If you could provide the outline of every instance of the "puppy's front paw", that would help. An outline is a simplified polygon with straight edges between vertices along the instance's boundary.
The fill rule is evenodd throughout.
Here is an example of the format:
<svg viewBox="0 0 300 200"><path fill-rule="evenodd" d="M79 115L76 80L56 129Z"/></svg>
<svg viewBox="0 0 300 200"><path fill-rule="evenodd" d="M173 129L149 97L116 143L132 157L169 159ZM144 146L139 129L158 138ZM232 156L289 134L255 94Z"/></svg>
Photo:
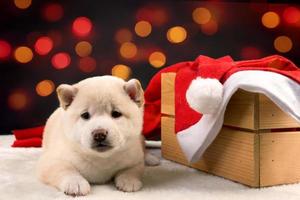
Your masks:
<svg viewBox="0 0 300 200"><path fill-rule="evenodd" d="M60 185L60 188L65 194L73 196L82 196L87 195L90 191L90 185L87 180L80 176L70 176L63 178L63 179Z"/></svg>
<svg viewBox="0 0 300 200"><path fill-rule="evenodd" d="M121 175L115 178L115 184L117 188L118 189L125 192L133 192L137 191L141 189L143 185L141 181L138 178L126 175Z"/></svg>

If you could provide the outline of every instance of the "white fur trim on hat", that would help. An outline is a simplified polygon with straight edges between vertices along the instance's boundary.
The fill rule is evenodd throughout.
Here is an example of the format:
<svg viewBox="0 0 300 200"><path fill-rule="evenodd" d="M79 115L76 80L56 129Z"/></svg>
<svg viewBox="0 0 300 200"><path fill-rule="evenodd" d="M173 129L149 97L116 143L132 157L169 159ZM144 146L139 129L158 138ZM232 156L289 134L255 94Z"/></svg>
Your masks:
<svg viewBox="0 0 300 200"><path fill-rule="evenodd" d="M212 114L216 112L219 107L221 102L222 102L223 92L223 85L216 79L212 79L208 78L204 79L199 77L198 78L193 80L188 89L186 93L186 98L188 103L190 107L200 113L205 114Z"/></svg>

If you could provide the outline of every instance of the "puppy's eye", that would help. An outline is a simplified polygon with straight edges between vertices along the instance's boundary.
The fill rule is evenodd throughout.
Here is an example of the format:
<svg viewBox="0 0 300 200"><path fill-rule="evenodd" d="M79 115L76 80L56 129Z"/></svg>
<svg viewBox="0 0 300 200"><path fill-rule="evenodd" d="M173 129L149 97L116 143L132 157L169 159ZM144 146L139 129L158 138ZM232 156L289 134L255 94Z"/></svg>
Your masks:
<svg viewBox="0 0 300 200"><path fill-rule="evenodd" d="M122 113L121 113L117 111L112 111L111 116L114 118L118 118L122 116Z"/></svg>
<svg viewBox="0 0 300 200"><path fill-rule="evenodd" d="M86 120L90 119L90 115L89 112L85 112L81 114L81 118L85 120Z"/></svg>

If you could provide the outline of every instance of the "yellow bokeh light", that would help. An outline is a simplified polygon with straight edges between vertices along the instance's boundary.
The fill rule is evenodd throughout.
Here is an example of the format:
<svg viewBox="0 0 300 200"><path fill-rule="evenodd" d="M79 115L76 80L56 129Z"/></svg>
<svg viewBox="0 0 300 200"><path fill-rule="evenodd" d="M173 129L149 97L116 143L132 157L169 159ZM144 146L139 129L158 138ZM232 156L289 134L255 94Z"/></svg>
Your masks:
<svg viewBox="0 0 300 200"><path fill-rule="evenodd" d="M43 96L43 97L48 96L53 92L55 87L54 83L50 80L44 80L40 82L36 85L36 91L38 95Z"/></svg>
<svg viewBox="0 0 300 200"><path fill-rule="evenodd" d="M267 12L263 15L261 20L263 25L268 28L274 28L278 26L280 22L280 19L277 13L273 12L269 11L271 12Z"/></svg>
<svg viewBox="0 0 300 200"><path fill-rule="evenodd" d="M113 67L111 72L113 76L115 76L121 78L125 80L128 80L131 74L131 70L130 67L127 66L122 64L117 64L119 65L116 65Z"/></svg>
<svg viewBox="0 0 300 200"><path fill-rule="evenodd" d="M274 41L274 46L276 50L282 53L285 53L291 50L293 45L292 41L289 37L285 36L281 36L277 37Z"/></svg>
<svg viewBox="0 0 300 200"><path fill-rule="evenodd" d="M135 27L135 31L138 36L142 37L146 37L151 33L152 29L152 27L150 23L146 21L138 21L140 22L136 23Z"/></svg>
<svg viewBox="0 0 300 200"><path fill-rule="evenodd" d="M28 103L28 101L27 97L25 93L21 91L16 91L9 95L8 100L8 104L11 109L16 110L20 110L24 108L25 108Z"/></svg>
<svg viewBox="0 0 300 200"><path fill-rule="evenodd" d="M129 59L135 57L137 53L137 49L136 45L130 42L126 42L122 44L120 48L120 53L122 57Z"/></svg>
<svg viewBox="0 0 300 200"><path fill-rule="evenodd" d="M193 12L192 15L193 19L196 23L201 24L199 25L205 24L209 22L212 16L211 17L211 12L206 8L202 7L198 7L200 8L196 8Z"/></svg>
<svg viewBox="0 0 300 200"><path fill-rule="evenodd" d="M187 37L187 33L185 29L186 28L184 28L180 26L177 26L170 28L167 33L167 39L172 43L179 43L183 42L186 38Z"/></svg>
<svg viewBox="0 0 300 200"><path fill-rule="evenodd" d="M166 56L161 52L155 51L157 52L153 52L149 57L149 62L153 67L158 68L163 67L161 66L165 65L166 61Z"/></svg>
<svg viewBox="0 0 300 200"><path fill-rule="evenodd" d="M115 35L115 40L119 43L130 42L132 39L132 33L130 32L131 31L125 28L118 30Z"/></svg>
<svg viewBox="0 0 300 200"><path fill-rule="evenodd" d="M80 41L82 42L77 43L75 47L75 50L78 56L83 57L89 56L91 54L92 50L92 46L89 42L85 41Z"/></svg>
<svg viewBox="0 0 300 200"><path fill-rule="evenodd" d="M14 3L17 8L22 9L26 9L31 5L32 1L33 0L14 0Z"/></svg>
<svg viewBox="0 0 300 200"><path fill-rule="evenodd" d="M22 47L19 47L15 50L14 55L15 58L18 62L23 63L27 63L31 61L33 57L33 53L31 49L25 46L20 46Z"/></svg>

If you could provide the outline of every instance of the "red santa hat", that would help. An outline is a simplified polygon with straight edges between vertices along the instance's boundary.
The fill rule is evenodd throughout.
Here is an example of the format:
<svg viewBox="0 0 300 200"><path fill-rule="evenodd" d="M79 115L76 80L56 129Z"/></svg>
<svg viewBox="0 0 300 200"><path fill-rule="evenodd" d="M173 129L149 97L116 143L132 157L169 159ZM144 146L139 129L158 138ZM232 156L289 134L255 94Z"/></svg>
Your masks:
<svg viewBox="0 0 300 200"><path fill-rule="evenodd" d="M202 64L199 63L198 72L198 77L193 80L186 93L186 97L189 104L192 108L200 113L205 114L209 114L214 113L219 106L222 99L223 91L223 86L221 82L223 83L233 74L239 71L250 70L261 70L270 71L282 74L287 76L298 81L300 80L300 72L298 68L290 61L283 57L275 55L258 60L242 61L238 62L234 62L229 58L224 63L224 59L220 60L216 60L201 56L197 59L200 59ZM201 93L197 92L201 88Z"/></svg>
<svg viewBox="0 0 300 200"><path fill-rule="evenodd" d="M177 138L189 161L197 161L202 154L218 133L222 126L225 109L228 102L232 94L239 88L253 92L258 92L263 93L269 97L286 112L300 122L300 69L290 61L282 56L275 55L256 60L240 61L234 61L228 56L217 59L213 59L205 56L200 56L193 62L184 62L173 65L162 70L156 74L150 82L145 92L145 98L144 133L147 138L158 136L160 129L160 120L161 116L160 111L161 89L161 73L170 72L176 72L175 89L175 131L177 134Z"/></svg>

